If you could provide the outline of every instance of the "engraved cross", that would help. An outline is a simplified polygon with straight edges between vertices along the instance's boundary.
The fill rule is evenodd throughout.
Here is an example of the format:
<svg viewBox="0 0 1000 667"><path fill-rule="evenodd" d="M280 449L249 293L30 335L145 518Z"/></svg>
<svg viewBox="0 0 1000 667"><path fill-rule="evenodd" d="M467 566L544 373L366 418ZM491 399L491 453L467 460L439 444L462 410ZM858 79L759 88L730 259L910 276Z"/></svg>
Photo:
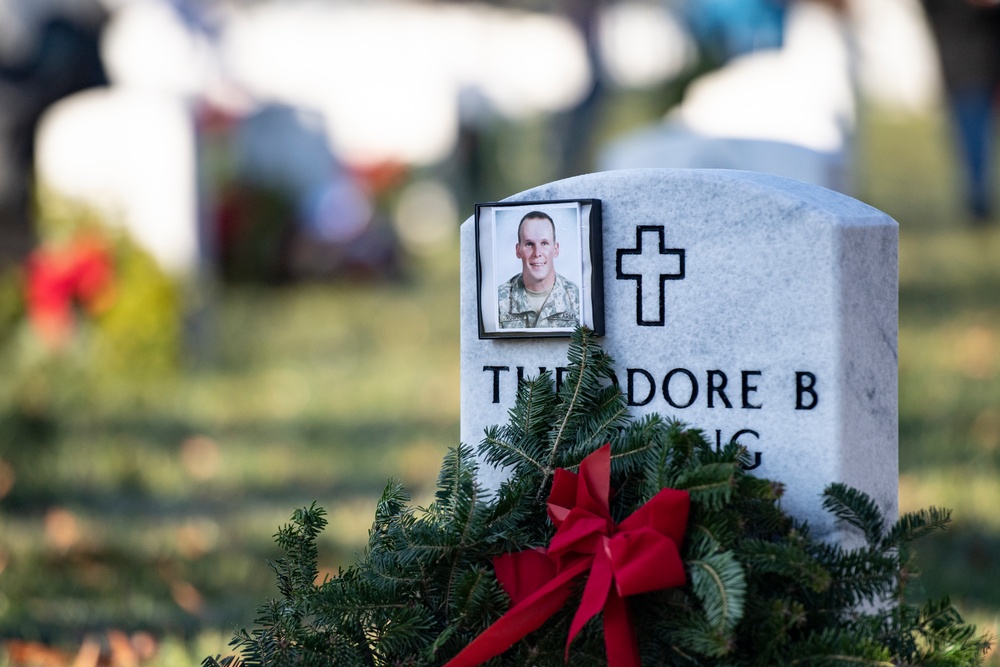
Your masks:
<svg viewBox="0 0 1000 667"><path fill-rule="evenodd" d="M685 278L685 249L667 249L665 245L665 230L663 225L642 225L636 227L636 243L633 249L617 249L616 276L617 280L636 280L636 317L638 326L665 326L665 284L667 280L680 280ZM658 245L653 247L652 235L658 236Z"/></svg>

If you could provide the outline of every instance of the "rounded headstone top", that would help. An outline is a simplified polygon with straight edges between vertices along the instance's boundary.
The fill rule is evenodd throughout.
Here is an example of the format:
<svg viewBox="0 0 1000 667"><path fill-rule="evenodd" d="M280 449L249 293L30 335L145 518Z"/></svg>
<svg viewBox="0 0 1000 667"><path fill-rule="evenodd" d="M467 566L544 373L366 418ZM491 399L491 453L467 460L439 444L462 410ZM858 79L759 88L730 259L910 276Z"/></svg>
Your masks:
<svg viewBox="0 0 1000 667"><path fill-rule="evenodd" d="M663 208L666 202L672 202L672 214L684 213L734 211L737 204L742 217L753 216L755 211L774 219L779 212L801 209L797 218L811 218L841 225L896 225L890 216L854 198L823 187L788 178L755 172L723 169L627 169L592 173L573 177L534 187L506 198L505 202L586 198L605 200L605 215L612 214L615 207L623 204L641 211L650 207Z"/></svg>

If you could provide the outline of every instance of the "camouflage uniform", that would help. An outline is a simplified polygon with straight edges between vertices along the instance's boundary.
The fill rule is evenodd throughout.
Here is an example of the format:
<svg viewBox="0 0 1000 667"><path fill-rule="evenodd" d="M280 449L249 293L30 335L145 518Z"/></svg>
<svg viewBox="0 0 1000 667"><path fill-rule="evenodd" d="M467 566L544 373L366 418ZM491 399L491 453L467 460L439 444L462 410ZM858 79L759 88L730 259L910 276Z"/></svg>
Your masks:
<svg viewBox="0 0 1000 667"><path fill-rule="evenodd" d="M580 321L579 289L575 284L557 273L555 282L551 292L538 313L531 309L528 304L527 293L523 283L522 274L518 273L498 288L499 322L501 329L520 328L538 328L575 327Z"/></svg>

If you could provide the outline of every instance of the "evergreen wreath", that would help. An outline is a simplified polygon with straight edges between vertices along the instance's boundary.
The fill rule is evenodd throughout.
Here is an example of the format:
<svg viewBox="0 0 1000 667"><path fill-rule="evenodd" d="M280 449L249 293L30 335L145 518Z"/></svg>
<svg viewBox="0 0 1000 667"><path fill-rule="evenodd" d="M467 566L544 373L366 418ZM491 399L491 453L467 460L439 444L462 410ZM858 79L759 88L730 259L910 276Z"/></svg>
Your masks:
<svg viewBox="0 0 1000 667"><path fill-rule="evenodd" d="M620 389L611 382L612 361L588 330L580 328L572 336L568 351L569 371L558 393L548 372L521 384L508 423L490 428L479 447L480 459L510 471L509 479L493 494L478 484L476 456L466 444L451 450L443 461L434 502L426 509L413 509L402 487L391 480L379 500L366 549L357 564L318 585L316 536L327 526L322 507L299 508L275 537L285 556L272 564L281 596L259 606L254 630L237 630L230 645L239 655L205 658L204 667L444 665L502 617L513 606L491 563L499 556L548 547L556 531L545 510L557 470L579 472L582 460L610 442L610 516L620 523L664 489L686 490L691 504L680 552L686 577L684 585L626 597L643 665L771 666L776 665L980 665L991 641L962 620L948 600L912 605L912 540L945 526L951 513L935 507L904 515L891 526L868 495L839 483L825 489L823 505L846 527L863 537L864 546L851 550L813 538L807 525L781 511L782 484L748 474L749 453L735 441L717 449L698 430L655 414L632 418ZM586 623L567 649L567 636L584 587L581 579L564 606L542 626L484 665L607 665L602 626L595 617Z"/></svg>

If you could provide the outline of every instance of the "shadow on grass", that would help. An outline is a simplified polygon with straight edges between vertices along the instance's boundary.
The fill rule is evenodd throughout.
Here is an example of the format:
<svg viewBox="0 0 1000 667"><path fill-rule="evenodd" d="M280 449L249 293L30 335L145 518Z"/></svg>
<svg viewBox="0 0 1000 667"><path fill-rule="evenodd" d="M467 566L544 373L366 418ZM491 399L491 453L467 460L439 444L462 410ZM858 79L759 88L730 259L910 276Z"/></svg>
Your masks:
<svg viewBox="0 0 1000 667"><path fill-rule="evenodd" d="M56 424L43 443L18 438L0 451L16 472L16 482L0 503L6 534L0 552L7 561L0 598L0 636L76 645L87 633L109 628L150 631L159 636L192 637L207 630L231 631L235 625L251 625L257 605L278 593L267 562L281 556L271 537L296 509L316 501L330 512L331 525L320 538L321 566L332 570L352 562L374 517L374 505L389 477L401 478L415 497L432 485L447 447L457 445L458 421L419 419L380 421L306 417L246 420L213 426L160 414L73 420ZM72 535L71 543L60 545L59 530Z"/></svg>
<svg viewBox="0 0 1000 667"><path fill-rule="evenodd" d="M935 533L916 542L917 563L922 572L933 573L933 576L922 576L919 581L928 598L938 598L947 596L966 609L985 609L994 610L1000 597L1000 543L1000 534L972 525L958 523L949 527L947 531Z"/></svg>
<svg viewBox="0 0 1000 667"><path fill-rule="evenodd" d="M246 420L232 425L207 427L191 421L166 417L120 418L64 426L44 447L22 441L5 455L18 471L18 481L0 506L6 512L35 512L54 503L110 512L122 507L129 511L185 512L198 503L208 512L249 499L266 502L291 502L299 498L380 492L389 477L402 477L409 483L432 479L447 448L457 444L458 423L431 420L353 421L311 418ZM101 480L86 472L101 469ZM200 445L188 448L194 439L200 439ZM417 447L417 456L406 453Z"/></svg>
<svg viewBox="0 0 1000 667"><path fill-rule="evenodd" d="M977 280L958 289L954 286L934 283L900 285L899 308L901 313L905 313L905 323L910 325L921 324L939 324L959 315L968 315L970 311L974 313L991 313L996 314L1000 292L1000 276L982 276Z"/></svg>
<svg viewBox="0 0 1000 667"><path fill-rule="evenodd" d="M900 459L900 472L912 473L960 463L966 466L976 466L1000 470L1000 449L978 442L985 436L977 432L983 428L979 423L981 413L992 409L986 401L975 401L975 397L970 397L971 405L950 410L944 415L923 416L911 413L901 417L899 423Z"/></svg>
<svg viewBox="0 0 1000 667"><path fill-rule="evenodd" d="M449 433L449 428L457 437L458 421L449 422L415 419L364 421L297 416L289 419L242 419L237 423L219 426L168 416L152 415L132 418L117 416L99 421L74 423L67 427L73 429L75 438L98 437L108 439L121 438L140 441L145 445L166 448L176 448L179 443L189 437L204 435L222 440L236 440L264 445L292 441L318 447L351 443L369 445L381 449L405 440L415 433Z"/></svg>

